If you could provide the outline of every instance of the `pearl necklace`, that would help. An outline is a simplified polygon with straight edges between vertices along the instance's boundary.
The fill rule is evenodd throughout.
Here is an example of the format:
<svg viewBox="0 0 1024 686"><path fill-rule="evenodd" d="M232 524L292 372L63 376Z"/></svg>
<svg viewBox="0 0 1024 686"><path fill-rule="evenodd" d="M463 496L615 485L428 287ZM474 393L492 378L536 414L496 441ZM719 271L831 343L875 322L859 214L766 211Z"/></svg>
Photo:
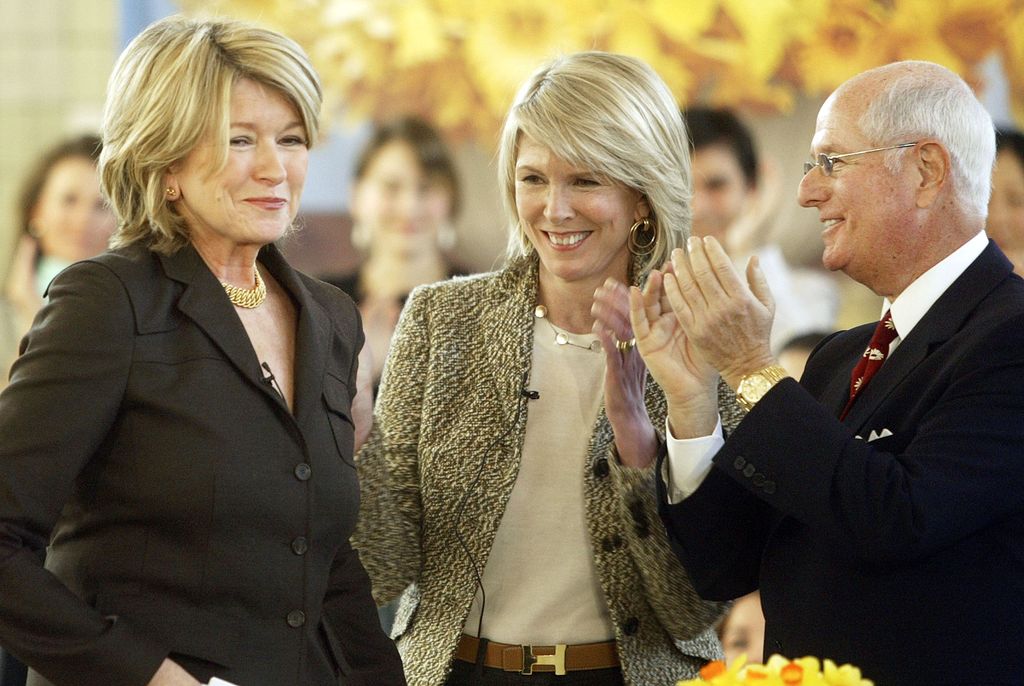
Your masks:
<svg viewBox="0 0 1024 686"><path fill-rule="evenodd" d="M543 305L536 305L534 312L535 318L544 320L552 330L555 336L555 343L559 346L571 346L593 352L600 352L601 348L600 341L594 340L590 344L586 345L573 341L570 334L554 326L547 317L547 308Z"/></svg>
<svg viewBox="0 0 1024 686"><path fill-rule="evenodd" d="M258 307L265 301L267 294L267 290L266 285L261 276L258 269L255 269L255 287L251 289L243 289L222 281L221 283L233 305L247 309L253 309Z"/></svg>

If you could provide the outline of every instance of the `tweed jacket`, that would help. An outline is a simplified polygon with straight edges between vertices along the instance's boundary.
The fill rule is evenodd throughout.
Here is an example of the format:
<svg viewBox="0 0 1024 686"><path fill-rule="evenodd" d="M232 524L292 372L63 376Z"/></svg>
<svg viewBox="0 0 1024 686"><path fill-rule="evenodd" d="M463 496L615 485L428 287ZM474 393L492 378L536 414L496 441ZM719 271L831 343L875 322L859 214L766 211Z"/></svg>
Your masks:
<svg viewBox="0 0 1024 686"><path fill-rule="evenodd" d="M537 277L537 259L524 257L501 271L420 287L412 293L399 322L375 411L375 425L358 458L362 495L360 518L353 541L369 573L379 604L402 594L394 631L410 685L435 686L444 683L476 591L473 569L452 526L454 521L478 568L483 569L517 476L529 410L522 392L530 370ZM613 431L602 407L595 424L586 457L584 499L594 560L614 628L626 684L671 684L678 678L692 677L704 662L722 656L712 625L727 605L701 600L669 546L657 514L654 467L639 471L621 467L614 453ZM648 376L645 400L652 422L659 431L665 426L666 404L660 388ZM720 402L727 427L737 424L740 411L725 387Z"/></svg>

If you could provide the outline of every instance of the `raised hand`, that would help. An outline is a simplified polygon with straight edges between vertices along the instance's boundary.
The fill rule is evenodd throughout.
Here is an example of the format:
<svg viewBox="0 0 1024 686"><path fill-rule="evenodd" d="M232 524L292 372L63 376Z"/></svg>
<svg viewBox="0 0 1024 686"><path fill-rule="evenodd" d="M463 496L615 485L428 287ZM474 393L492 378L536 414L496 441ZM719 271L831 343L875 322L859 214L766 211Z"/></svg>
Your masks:
<svg viewBox="0 0 1024 686"><path fill-rule="evenodd" d="M688 438L710 434L717 420L717 372L701 358L689 341L669 303L663 288L666 270L671 275L671 265L666 265L665 271L653 270L642 292L634 286L630 293L630 316L632 327L636 335L637 347L652 375L665 392L669 407L669 420L673 435L678 438Z"/></svg>
<svg viewBox="0 0 1024 686"><path fill-rule="evenodd" d="M740 278L721 245L712 237L688 239L689 253L677 248L672 254L673 273L665 276L663 287L673 311L684 331L702 358L712 365L732 387L736 388L742 376L775 363L769 347L769 338L774 311L774 301L755 256L748 264L745 282Z"/></svg>
<svg viewBox="0 0 1024 686"><path fill-rule="evenodd" d="M606 357L606 368L604 385L605 411L613 430L620 461L627 466L642 468L651 465L657 449L657 439L644 402L646 376L644 362L635 349L633 332L629 316L629 297L627 287L610 277L595 292L591 313L595 319L593 330L598 336Z"/></svg>

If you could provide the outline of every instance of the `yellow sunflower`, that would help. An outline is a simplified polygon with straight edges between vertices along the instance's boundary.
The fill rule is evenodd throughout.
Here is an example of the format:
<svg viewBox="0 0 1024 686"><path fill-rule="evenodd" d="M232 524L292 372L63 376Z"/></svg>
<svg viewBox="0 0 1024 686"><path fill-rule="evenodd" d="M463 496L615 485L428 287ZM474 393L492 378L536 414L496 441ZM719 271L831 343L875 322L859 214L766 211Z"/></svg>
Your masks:
<svg viewBox="0 0 1024 686"><path fill-rule="evenodd" d="M828 11L821 16L818 24L803 41L796 44L793 53L793 69L805 93L816 95L831 92L841 83L856 74L881 64L887 60L878 53L878 40L883 31L884 14L878 3L859 0L833 0Z"/></svg>
<svg viewBox="0 0 1024 686"><path fill-rule="evenodd" d="M584 20L591 15L591 3L583 0L520 0L510 3L500 0L478 0L467 13L469 28L462 46L463 56L490 109L495 112L502 112L508 107L518 86L544 61L557 54L573 52L590 47L591 37L587 35Z"/></svg>

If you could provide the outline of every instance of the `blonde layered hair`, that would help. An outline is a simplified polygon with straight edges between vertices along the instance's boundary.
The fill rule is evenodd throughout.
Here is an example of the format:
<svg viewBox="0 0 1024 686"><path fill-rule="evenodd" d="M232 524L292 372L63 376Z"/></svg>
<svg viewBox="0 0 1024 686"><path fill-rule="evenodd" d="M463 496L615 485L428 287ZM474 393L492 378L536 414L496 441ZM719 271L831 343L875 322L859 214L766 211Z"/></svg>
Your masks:
<svg viewBox="0 0 1024 686"><path fill-rule="evenodd" d="M509 227L508 258L512 259L534 252L520 222L515 201L515 166L522 133L552 150L557 157L641 193L647 200L657 235L655 250L638 263L641 276L667 260L673 248L682 246L689 235L691 220L691 180L689 146L679 107L664 81L645 62L623 55L593 51L561 56L540 67L519 90L503 127L498 156L499 182Z"/></svg>
<svg viewBox="0 0 1024 686"><path fill-rule="evenodd" d="M322 95L319 79L302 48L283 35L239 21L203 21L174 16L150 25L128 45L117 61L109 82L103 127L103 150L99 163L102 187L120 223L110 245L116 248L142 241L156 252L170 254L189 243L189 229L165 196L164 176L171 167L182 160L201 142L213 141L218 151L215 161L219 169L227 162L232 86L246 78L281 93L297 110L310 146L317 138Z"/></svg>

